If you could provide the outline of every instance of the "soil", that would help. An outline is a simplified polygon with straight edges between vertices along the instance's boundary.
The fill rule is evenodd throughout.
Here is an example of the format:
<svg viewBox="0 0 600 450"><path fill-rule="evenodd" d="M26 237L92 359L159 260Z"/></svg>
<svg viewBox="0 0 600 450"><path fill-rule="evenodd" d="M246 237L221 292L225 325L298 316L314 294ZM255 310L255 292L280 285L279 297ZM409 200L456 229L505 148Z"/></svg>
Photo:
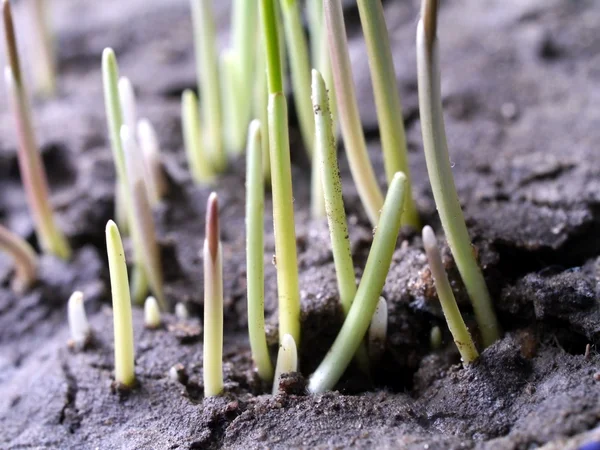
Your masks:
<svg viewBox="0 0 600 450"><path fill-rule="evenodd" d="M11 261L0 258L0 448L112 449L251 448L576 449L600 440L600 357L595 347L600 341L600 52L600 4L592 0L441 1L439 27L445 119L455 179L477 254L489 285L505 336L483 352L478 363L463 369L444 323L419 237L412 229L402 229L383 294L390 308L386 352L368 380L351 366L333 393L306 395L306 379L327 351L342 322L326 222L309 217L309 168L301 146L292 106L291 133L298 254L302 303L301 373L288 375L274 397L253 371L246 331L244 203L244 161L235 159L215 187L221 203L225 296L224 396L203 399L201 327L204 208L211 189L193 185L184 165L178 100L183 89L196 87L188 2L56 0L52 5L57 33L60 80L58 97L34 102L34 120L59 222L76 251L69 264L43 255L40 280L30 292L19 297L10 291ZM155 211L169 301L185 301L193 317L184 323L167 314L161 330L145 330L141 310L134 309L137 387L129 393L113 392L113 337L104 235L104 223L113 216L115 176L107 141L101 85L100 56L105 45L115 48L122 71L138 89L138 111L156 126L170 183L170 194ZM414 37L419 6L417 0L385 2L408 136L414 195L422 220L440 232L423 156L418 115ZM4 97L0 98L0 215L2 223L36 243L18 175L13 124ZM371 157L384 186L384 176L366 54L354 2L347 2L346 13L355 80ZM341 153L341 166L354 260L359 278L373 235ZM74 289L83 290L94 337L85 351L75 352L67 347L66 300ZM270 196L265 213L266 311L269 342L275 354L277 345L276 269L271 263L274 250ZM448 248L444 248L445 262L464 317L473 325L472 312ZM228 2L215 2L221 45L228 43ZM443 348L431 349L430 332L435 325L443 330ZM17 3L17 24L25 20ZM177 364L177 377L168 375Z"/></svg>

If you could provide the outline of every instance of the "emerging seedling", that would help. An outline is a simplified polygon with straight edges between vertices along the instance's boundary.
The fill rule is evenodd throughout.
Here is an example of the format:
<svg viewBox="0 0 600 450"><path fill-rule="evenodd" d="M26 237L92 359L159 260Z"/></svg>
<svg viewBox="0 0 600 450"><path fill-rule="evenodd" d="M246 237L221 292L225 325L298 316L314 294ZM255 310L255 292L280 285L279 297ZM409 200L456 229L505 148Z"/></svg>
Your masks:
<svg viewBox="0 0 600 450"><path fill-rule="evenodd" d="M372 361L379 361L385 349L387 336L388 312L387 304L384 298L380 297L371 321L368 333L368 340L369 356Z"/></svg>
<svg viewBox="0 0 600 450"><path fill-rule="evenodd" d="M126 124L121 127L121 137L126 156L127 179L129 184L129 191L131 195L132 219L132 228L139 237L139 266L145 275L158 302L163 310L167 309L163 288L163 278L160 257L160 250L156 240L155 225L148 197L148 192L143 177L144 173L143 160L133 134ZM140 302L143 300L135 299Z"/></svg>
<svg viewBox="0 0 600 450"><path fill-rule="evenodd" d="M407 176L407 190L405 210L403 217L403 223L419 228L419 220L410 187L410 178L407 149L402 109L396 81L396 76L384 14L381 0L357 0L361 22L367 46L369 63L378 118L386 175L389 183L396 172L401 171Z"/></svg>
<svg viewBox="0 0 600 450"><path fill-rule="evenodd" d="M201 128L200 124L198 103L196 95L193 91L188 89L183 92L182 97L182 125L184 141L184 146L190 171L195 182L201 184L208 184L212 182L215 176L208 154L207 154L201 138Z"/></svg>
<svg viewBox="0 0 600 450"><path fill-rule="evenodd" d="M272 392L273 396L277 394L279 390L280 378L284 374L298 371L298 365L297 346L292 336L286 333L283 337L279 348Z"/></svg>
<svg viewBox="0 0 600 450"><path fill-rule="evenodd" d="M264 188L262 162L262 146L261 125L259 121L255 120L250 123L248 135L246 175L246 246L248 329L253 361L256 365L258 373L261 379L267 382L273 380L273 367L270 357L265 334L264 303Z"/></svg>
<svg viewBox="0 0 600 450"><path fill-rule="evenodd" d="M223 290L222 267L222 253L219 228L219 216L217 195L213 192L209 197L207 206L206 229L203 251L204 273L204 335L203 358L204 393L206 397L220 395L223 390L223 369L222 365L223 349Z"/></svg>
<svg viewBox="0 0 600 450"><path fill-rule="evenodd" d="M106 228L106 238L112 296L114 331L115 371L115 382L117 386L133 387L135 383L134 358L133 329L128 277L124 251L120 235L117 226L113 221L108 221Z"/></svg>
<svg viewBox="0 0 600 450"><path fill-rule="evenodd" d="M17 130L18 141L18 149L17 153L21 177L26 194L29 209L32 215L37 237L41 248L45 252L51 253L63 259L70 259L71 250L66 239L56 224L50 201L46 174L38 149L33 128L26 90L23 82L17 50L17 45L13 22L11 7L9 0L2 0L2 6L7 59L9 64L5 69L4 73L7 92L9 96Z"/></svg>
<svg viewBox="0 0 600 450"><path fill-rule="evenodd" d="M217 172L221 172L226 167L226 156L223 150L222 133L222 104L217 52L215 37L215 22L211 4L213 0L191 0L191 5L197 68L198 87L202 101L203 124L206 135L206 143L212 165Z"/></svg>
<svg viewBox="0 0 600 450"><path fill-rule="evenodd" d="M175 316L180 320L188 320L190 316L187 308L185 304L181 302L178 302L175 306Z"/></svg>
<svg viewBox="0 0 600 450"><path fill-rule="evenodd" d="M319 393L333 388L343 374L362 341L367 331L376 308L390 265L400 227L405 193L406 177L400 172L395 175L390 185L382 211L380 222L376 230L363 275L353 303L341 329L331 348L317 369L310 378L309 389L312 393Z"/></svg>
<svg viewBox="0 0 600 450"><path fill-rule="evenodd" d="M241 115L243 111L239 103L246 95L239 92L240 84L238 74L238 64L235 53L230 49L225 49L220 56L221 94L223 105L223 119L224 141L227 151L232 154L240 154L244 147L245 130L241 122L243 119Z"/></svg>
<svg viewBox="0 0 600 450"><path fill-rule="evenodd" d="M146 167L146 180L150 198L152 205L158 204L166 194L168 190L168 185L163 168L161 160L158 140L154 128L148 119L142 117L137 124L137 137Z"/></svg>
<svg viewBox="0 0 600 450"><path fill-rule="evenodd" d="M51 30L50 17L48 9L49 4L47 0L34 0L27 3L30 7L33 35L33 55L32 60L35 65L34 75L35 79L36 91L43 96L51 96L55 93L56 87L56 60L53 35Z"/></svg>
<svg viewBox="0 0 600 450"><path fill-rule="evenodd" d="M261 126L262 145L263 163L263 173L266 183L270 186L271 177L270 168L270 159L268 123L268 104L269 98L268 85L268 81L266 69L266 59L264 51L257 51L256 82L254 90L254 106L253 108L254 116L260 120ZM264 48L262 32L258 35L258 45L260 49Z"/></svg>
<svg viewBox="0 0 600 450"><path fill-rule="evenodd" d="M68 300L68 320L71 336L71 345L77 350L83 349L89 341L91 337L91 329L88 322L85 310L84 303L83 293L79 291L75 291Z"/></svg>
<svg viewBox="0 0 600 450"><path fill-rule="evenodd" d="M0 224L0 249L6 252L13 258L15 266L15 274L11 286L14 291L18 293L22 293L26 291L34 284L37 279L37 275L38 259L32 247L23 239Z"/></svg>
<svg viewBox="0 0 600 450"><path fill-rule="evenodd" d="M123 124L127 126L130 130L135 130L137 121L137 104L134 90L131 81L126 77L120 77L118 83L118 91L121 110L123 118Z"/></svg>
<svg viewBox="0 0 600 450"><path fill-rule="evenodd" d="M442 334L441 330L439 326L433 326L430 332L430 345L433 350L438 350L441 348L442 344Z"/></svg>
<svg viewBox="0 0 600 450"><path fill-rule="evenodd" d="M422 233L423 243L427 256L431 272L434 279L437 293L445 317L449 328L464 363L468 364L477 359L479 355L476 349L470 334L461 315L447 277L437 243L436 237L430 226L424 226Z"/></svg>
<svg viewBox="0 0 600 450"><path fill-rule="evenodd" d="M300 338L300 302L293 202L289 140L286 99L283 90L283 81L275 5L274 0L261 0L260 6L261 20L263 27L263 36L267 58L267 67L269 90L269 100L268 113L271 168L271 177L276 258L277 262L277 283L279 303L279 330L280 340L286 334L290 334L298 345Z"/></svg>
<svg viewBox="0 0 600 450"><path fill-rule="evenodd" d="M373 168L369 159L357 104L349 55L341 0L324 0L325 21L326 25L334 84L336 92L339 118L345 147L352 175L362 202L371 223L376 226L379 220L379 213L383 204L383 196L377 182Z"/></svg>
<svg viewBox="0 0 600 450"><path fill-rule="evenodd" d="M500 337L500 332L490 296L484 279L475 257L454 182L447 146L440 89L440 73L438 57L437 20L437 1L425 0L422 4L422 16L417 28L417 55L420 117L426 161L434 198L449 245L470 298L481 333L484 346L489 346Z"/></svg>
<svg viewBox="0 0 600 450"><path fill-rule="evenodd" d="M160 327L162 322L161 317L160 309L157 301L155 297L149 296L146 300L144 304L144 319L145 327L149 329L156 329Z"/></svg>

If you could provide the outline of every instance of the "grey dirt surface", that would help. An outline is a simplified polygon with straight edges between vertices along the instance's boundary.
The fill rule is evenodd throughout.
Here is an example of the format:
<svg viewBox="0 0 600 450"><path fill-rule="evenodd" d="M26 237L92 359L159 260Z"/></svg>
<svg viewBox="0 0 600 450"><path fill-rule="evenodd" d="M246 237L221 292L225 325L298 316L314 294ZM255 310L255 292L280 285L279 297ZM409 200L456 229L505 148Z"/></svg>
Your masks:
<svg viewBox="0 0 600 450"><path fill-rule="evenodd" d="M187 173L180 129L180 94L196 85L189 2L57 0L53 3L60 73L59 94L54 100L34 100L34 122L59 222L77 251L68 264L44 255L38 283L23 296L10 292L11 263L0 258L0 449L151 449L282 448L523 449L570 450L600 439L600 357L595 348L600 342L600 3L594 0L447 0L440 3L439 31L444 111L454 176L476 252L492 294L505 336L464 369L445 325L420 239L414 229L402 229L382 296L388 301L389 319L385 354L368 379L352 366L332 393L306 395L305 381L329 349L343 321L326 221L309 218L309 170L293 113L291 117L292 164L302 311L301 373L285 377L276 396L254 374L247 337L244 214L244 160L232 158L229 169L212 188L195 186ZM185 302L193 318L183 322L166 313L160 330L145 330L141 310L134 309L137 387L128 393L114 392L112 321L104 236L105 222L113 216L115 176L106 135L100 68L101 51L108 45L116 50L122 75L130 77L138 94L138 111L156 126L170 186L168 197L154 210L169 302ZM389 0L384 2L404 111L414 195L422 219L442 235L424 161L417 100L415 33L419 7L418 0ZM202 246L206 199L213 188L220 196L224 265L225 324L224 351L225 395L203 399L202 358ZM36 244L19 177L14 126L3 95L0 100L0 216L2 223ZM351 56L363 123L371 157L383 188L385 181L367 58L355 3L345 2ZM359 281L373 236L341 151L340 158L352 251ZM277 350L277 297L270 193L266 196L265 225L265 307L268 341L274 357ZM75 352L67 346L66 302L72 290L83 290L94 336L86 350ZM463 317L476 330L470 306L449 249L443 244L444 259ZM228 44L229 2L215 2L221 48ZM433 326L442 328L443 346L432 350L429 335ZM14 6L18 25L26 21L21 1ZM27 54L27 38L22 37L21 55ZM178 364L177 378L168 374Z"/></svg>

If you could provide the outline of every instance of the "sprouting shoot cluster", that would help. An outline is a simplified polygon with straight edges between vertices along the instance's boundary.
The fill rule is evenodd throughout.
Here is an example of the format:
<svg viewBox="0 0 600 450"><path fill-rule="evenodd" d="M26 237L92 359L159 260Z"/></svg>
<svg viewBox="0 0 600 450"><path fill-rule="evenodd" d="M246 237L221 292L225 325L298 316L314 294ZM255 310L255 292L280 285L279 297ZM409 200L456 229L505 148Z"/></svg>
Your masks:
<svg viewBox="0 0 600 450"><path fill-rule="evenodd" d="M334 388L353 359L367 374L383 354L387 331L387 302L381 295L402 225L421 226L411 191L402 111L381 0L357 0L368 52L385 164L387 191L385 197L369 159L356 99L341 0L308 0L309 43L303 31L301 3L296 0L234 0L232 46L219 55L211 0L191 0L200 99L189 89L182 96L182 128L189 170L196 184L214 184L226 167L228 159L242 153L246 142L246 201L248 329L252 354L260 378L273 385L273 393L278 392L281 374L298 370L301 341L300 300L289 139L285 63L289 62L294 99L303 144L312 162L312 217L327 217L344 323L328 354L310 377L309 390L315 394ZM109 221L105 229L113 305L115 352L115 380L118 387L131 387L136 383L131 302L145 302L145 326L151 329L161 328L161 312L170 309L164 291L160 252L151 209L166 199L168 187L161 162L157 135L148 119L138 119L134 88L129 79L120 78L115 53L106 48L101 59L108 131L117 177L115 222ZM472 303L485 347L501 336L488 291L473 253L450 169L441 105L437 34L437 1L424 0L417 35L419 98L424 148L431 185L443 228ZM54 222L43 168L35 141L17 53L9 0L2 0L8 59L5 76L15 115L19 139L19 163L38 239L43 250L68 259L71 250ZM217 194L209 196L202 256L204 267L204 388L206 397L223 393L223 254L221 248ZM368 218L375 230L369 256L357 286L337 160L337 120L352 176ZM272 190L279 315L279 353L274 365L266 340L264 311L264 192L267 184ZM423 242L444 315L465 364L475 361L479 354L453 297L431 227L423 228ZM15 286L22 290L35 283L37 262L34 251L22 240L0 226L0 246L16 259ZM73 339L81 344L90 334L81 293L75 293L69 302L69 317ZM120 230L132 240L131 290ZM177 303L177 315L183 315L184 304Z"/></svg>

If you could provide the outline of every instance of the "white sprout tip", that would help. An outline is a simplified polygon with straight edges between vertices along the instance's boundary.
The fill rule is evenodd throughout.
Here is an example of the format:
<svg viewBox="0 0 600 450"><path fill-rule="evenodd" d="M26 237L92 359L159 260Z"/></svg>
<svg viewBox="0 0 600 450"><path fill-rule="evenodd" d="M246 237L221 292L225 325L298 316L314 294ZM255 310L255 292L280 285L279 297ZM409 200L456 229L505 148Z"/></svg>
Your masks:
<svg viewBox="0 0 600 450"><path fill-rule="evenodd" d="M146 328L153 329L160 327L161 323L161 315L159 306L156 298L152 296L148 296L145 302L144 307L144 319Z"/></svg>
<svg viewBox="0 0 600 450"><path fill-rule="evenodd" d="M373 360L378 360L384 351L387 338L388 316L388 310L387 303L384 297L379 297L377 305L370 324L368 335L369 351L370 355Z"/></svg>
<svg viewBox="0 0 600 450"><path fill-rule="evenodd" d="M427 224L422 231L422 238L424 247L426 251L437 250L437 239L435 234L432 228Z"/></svg>
<svg viewBox="0 0 600 450"><path fill-rule="evenodd" d="M180 302L178 302L175 306L175 315L178 319L182 320L186 320L189 319L189 313L187 308L184 303Z"/></svg>
<svg viewBox="0 0 600 450"><path fill-rule="evenodd" d="M68 300L68 319L71 336L72 341L76 349L80 349L84 347L89 340L91 335L91 330L86 315L84 306L83 293L79 291L75 291Z"/></svg>
<svg viewBox="0 0 600 450"><path fill-rule="evenodd" d="M296 372L298 369L298 360L297 347L293 336L289 334L285 334L281 340L280 347L278 353L272 393L274 395L278 393L281 375L287 373Z"/></svg>

